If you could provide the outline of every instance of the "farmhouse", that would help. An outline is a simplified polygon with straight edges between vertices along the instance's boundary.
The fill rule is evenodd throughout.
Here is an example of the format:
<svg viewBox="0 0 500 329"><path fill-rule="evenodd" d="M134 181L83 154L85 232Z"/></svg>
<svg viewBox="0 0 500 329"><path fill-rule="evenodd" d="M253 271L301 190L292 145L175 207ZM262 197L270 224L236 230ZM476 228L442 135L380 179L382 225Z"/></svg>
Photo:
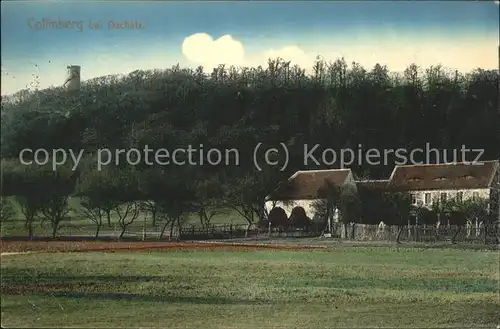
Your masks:
<svg viewBox="0 0 500 329"><path fill-rule="evenodd" d="M446 164L408 165L399 165L395 167L390 177L387 185L388 189L404 191L410 192L413 204L426 207L430 207L435 202L455 198L458 200L475 199L483 198L491 201L492 204L496 204L498 196L497 186L499 177L499 161L486 161L481 163L471 164L464 163ZM491 209L496 212L499 209Z"/></svg>
<svg viewBox="0 0 500 329"><path fill-rule="evenodd" d="M499 161L485 161L480 163L471 164L465 163L443 164L409 165L396 165L388 180L367 180L355 181L351 169L341 169L298 171L266 198L265 208L269 212L273 207L278 206L284 209L287 215L290 216L292 209L298 206L303 207L308 217L313 218L316 212L314 205L320 200L319 191L329 183L338 186L352 185L359 193L372 193L376 194L382 191L396 191L409 192L412 198L412 204L420 206L431 207L434 202L454 198L461 200L480 198L488 200L495 206L491 211L499 217L500 212L498 199L500 192L500 166Z"/></svg>
<svg viewBox="0 0 500 329"><path fill-rule="evenodd" d="M319 191L329 183L336 186L343 186L347 185L356 186L352 173L350 169L333 169L329 170L320 170L298 171L288 179L288 181L281 185L266 198L265 208L269 212L273 207L278 206L284 209L288 217L296 206L304 208L307 216L313 218L316 212L314 205L320 200Z"/></svg>

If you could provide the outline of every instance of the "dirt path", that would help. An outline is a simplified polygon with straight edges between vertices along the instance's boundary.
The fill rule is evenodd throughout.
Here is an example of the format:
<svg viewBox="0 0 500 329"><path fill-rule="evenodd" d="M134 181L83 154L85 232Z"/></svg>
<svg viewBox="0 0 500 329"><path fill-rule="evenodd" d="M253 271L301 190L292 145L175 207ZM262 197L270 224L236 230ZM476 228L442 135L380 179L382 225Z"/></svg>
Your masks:
<svg viewBox="0 0 500 329"><path fill-rule="evenodd" d="M314 250L319 249L325 250L327 246L283 245L262 243L258 244L234 243L212 242L137 242L115 241L104 242L102 241L7 241L2 241L1 244L2 255L11 255L36 251L49 252L87 252L98 251L103 252L126 251L181 251L185 250L200 251L249 251L261 249L282 250Z"/></svg>

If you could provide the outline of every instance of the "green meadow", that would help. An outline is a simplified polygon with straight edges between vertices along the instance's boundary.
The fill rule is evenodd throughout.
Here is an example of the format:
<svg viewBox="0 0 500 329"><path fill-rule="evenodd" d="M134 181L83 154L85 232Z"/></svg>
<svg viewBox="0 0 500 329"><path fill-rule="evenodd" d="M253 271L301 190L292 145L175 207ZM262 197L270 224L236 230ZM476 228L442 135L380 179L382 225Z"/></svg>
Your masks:
<svg viewBox="0 0 500 329"><path fill-rule="evenodd" d="M476 327L495 328L500 321L498 254L492 251L339 246L322 251L257 251L213 252L201 251L101 253L45 253L2 256L2 326L7 327L94 327L231 328L309 328L313 329L339 327Z"/></svg>

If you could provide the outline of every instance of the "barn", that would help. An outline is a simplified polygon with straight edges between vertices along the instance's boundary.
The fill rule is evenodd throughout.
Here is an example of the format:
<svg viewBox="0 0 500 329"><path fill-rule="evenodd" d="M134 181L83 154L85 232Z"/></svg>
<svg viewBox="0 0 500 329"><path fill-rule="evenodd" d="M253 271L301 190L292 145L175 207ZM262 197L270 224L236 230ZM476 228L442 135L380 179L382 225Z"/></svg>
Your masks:
<svg viewBox="0 0 500 329"><path fill-rule="evenodd" d="M274 191L266 197L265 207L268 212L275 207L279 207L283 208L289 217L295 207L303 207L306 213L309 218L313 218L316 212L315 205L318 201L322 200L319 194L320 190L330 184L337 186L343 186L350 185L356 188L356 184L354 178L350 169L330 169L326 170L320 170L298 171L282 184Z"/></svg>

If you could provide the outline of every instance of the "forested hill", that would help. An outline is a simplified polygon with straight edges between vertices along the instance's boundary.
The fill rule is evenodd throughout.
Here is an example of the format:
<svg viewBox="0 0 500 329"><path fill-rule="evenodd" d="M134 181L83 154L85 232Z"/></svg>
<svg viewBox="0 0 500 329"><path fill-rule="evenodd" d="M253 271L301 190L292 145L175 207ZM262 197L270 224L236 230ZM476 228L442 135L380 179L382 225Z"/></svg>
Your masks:
<svg viewBox="0 0 500 329"><path fill-rule="evenodd" d="M425 148L426 144L438 149L461 149L463 145L471 149L484 149L483 160L499 158L500 145L499 72L479 70L465 74L447 71L439 67L419 68L411 64L403 74L390 73L383 65L365 69L357 64L348 65L343 59L330 64L320 61L314 63L314 74L309 77L301 67L292 66L281 60L272 60L266 68L230 68L222 66L206 75L201 68L194 70L175 67L166 70L136 71L124 76L107 76L86 81L79 92L67 92L59 88L19 93L2 103L2 158L16 158L22 149L85 149L87 155L99 148L124 148L148 146L153 149L184 147L203 144L203 148L237 148L240 153L240 165L233 169L239 173L255 171L252 156L255 145L260 142L277 147L281 141L289 147L291 159L284 176L297 170L339 167L339 162L332 165L310 163L305 167L303 161L304 145L320 144L315 156L321 159L321 149L328 148L376 149ZM387 177L393 168L394 154L391 154L386 165L354 164L350 166L358 176L377 178ZM213 174L221 169L206 164L195 171L201 176Z"/></svg>

